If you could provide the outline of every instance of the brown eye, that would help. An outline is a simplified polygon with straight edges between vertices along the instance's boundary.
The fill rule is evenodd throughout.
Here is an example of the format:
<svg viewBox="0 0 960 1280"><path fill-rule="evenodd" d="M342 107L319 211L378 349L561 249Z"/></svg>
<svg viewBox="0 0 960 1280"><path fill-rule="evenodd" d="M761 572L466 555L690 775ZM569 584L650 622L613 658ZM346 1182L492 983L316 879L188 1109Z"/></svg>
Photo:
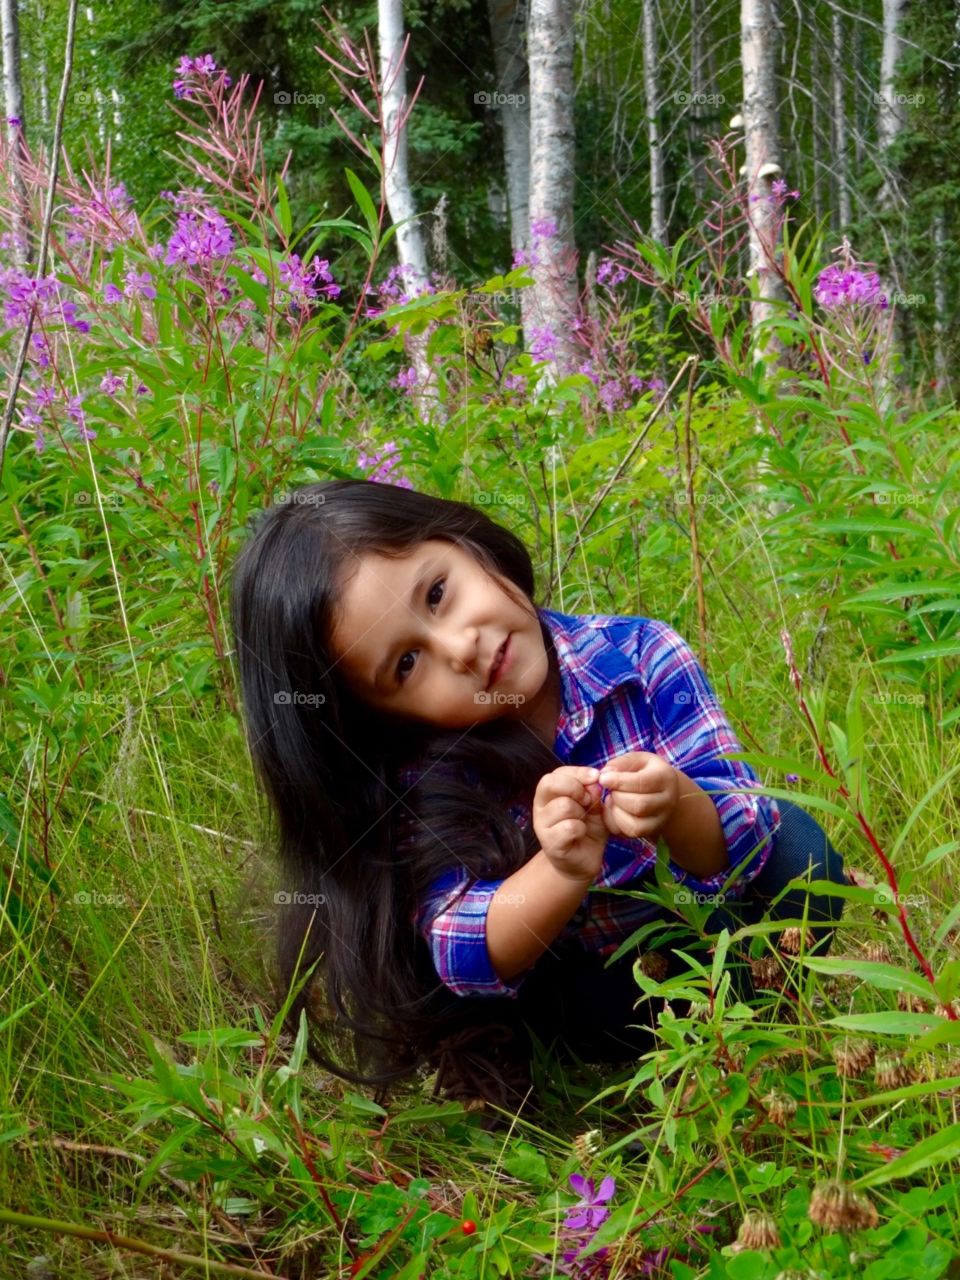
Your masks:
<svg viewBox="0 0 960 1280"><path fill-rule="evenodd" d="M406 651L398 661L396 671L397 682L402 685L414 668L410 667L404 671L400 671L405 658L418 651ZM428 605L430 605L431 599L437 588L445 585L445 578L440 578L435 581L428 591L426 597ZM437 600L437 606L441 601ZM441 591L441 599L443 594Z"/></svg>

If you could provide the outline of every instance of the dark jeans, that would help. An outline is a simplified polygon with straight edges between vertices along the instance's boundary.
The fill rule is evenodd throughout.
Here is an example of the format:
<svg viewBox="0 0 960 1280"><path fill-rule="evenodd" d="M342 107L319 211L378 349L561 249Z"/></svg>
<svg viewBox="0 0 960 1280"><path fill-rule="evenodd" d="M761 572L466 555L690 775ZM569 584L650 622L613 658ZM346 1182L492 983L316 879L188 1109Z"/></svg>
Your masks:
<svg viewBox="0 0 960 1280"><path fill-rule="evenodd" d="M632 949L606 969L605 957L584 950L575 940L564 944L554 943L529 973L515 1001L497 998L497 1003L514 1005L512 1013L560 1056L568 1058L567 1049L588 1062L625 1062L652 1047L652 1031L663 1000L643 998L632 971L639 949ZM771 902L791 879L801 876L844 884L842 859L816 820L794 803L778 799L782 819L774 838L774 847L762 871L744 887L741 896L714 910L706 922L706 931L713 934L764 920L808 920L805 951L827 952L845 900L804 889L791 889L772 907ZM702 958L704 944L679 917L662 911L659 917L670 930L670 939L655 948L667 960L669 976L683 972L687 965L671 949L677 947ZM756 995L746 956L732 947L726 960L734 990L744 1000Z"/></svg>

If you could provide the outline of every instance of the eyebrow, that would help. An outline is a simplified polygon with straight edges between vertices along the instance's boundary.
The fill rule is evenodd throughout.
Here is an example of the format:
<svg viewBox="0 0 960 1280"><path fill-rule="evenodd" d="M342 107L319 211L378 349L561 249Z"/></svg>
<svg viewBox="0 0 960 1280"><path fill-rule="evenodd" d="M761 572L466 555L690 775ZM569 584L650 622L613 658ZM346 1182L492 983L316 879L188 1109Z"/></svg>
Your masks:
<svg viewBox="0 0 960 1280"><path fill-rule="evenodd" d="M409 609L414 610L420 593L441 557L436 555L425 564L413 585L409 599ZM385 657L374 672L374 683L378 685L392 660L397 647L395 643L388 651Z"/></svg>

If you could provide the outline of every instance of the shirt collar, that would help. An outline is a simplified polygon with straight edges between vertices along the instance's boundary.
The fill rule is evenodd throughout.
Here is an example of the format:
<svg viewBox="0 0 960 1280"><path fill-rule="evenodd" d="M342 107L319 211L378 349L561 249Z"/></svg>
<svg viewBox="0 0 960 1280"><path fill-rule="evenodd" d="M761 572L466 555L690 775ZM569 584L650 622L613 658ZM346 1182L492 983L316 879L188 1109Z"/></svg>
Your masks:
<svg viewBox="0 0 960 1280"><path fill-rule="evenodd" d="M588 732L592 724L595 705L622 683L641 680L636 667L606 633L606 627L625 619L604 615L569 615L541 607L537 612L552 639L558 658L562 693L562 706L557 728L557 746L565 738L567 747L571 747Z"/></svg>

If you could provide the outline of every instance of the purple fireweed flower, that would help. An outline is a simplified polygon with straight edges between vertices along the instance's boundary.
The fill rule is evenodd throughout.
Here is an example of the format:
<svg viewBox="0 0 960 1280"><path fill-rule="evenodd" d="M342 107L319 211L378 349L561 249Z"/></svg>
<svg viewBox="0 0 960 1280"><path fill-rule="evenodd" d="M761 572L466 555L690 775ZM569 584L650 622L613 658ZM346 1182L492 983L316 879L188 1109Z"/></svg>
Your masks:
<svg viewBox="0 0 960 1280"><path fill-rule="evenodd" d="M604 258L598 266L596 276L597 282L611 289L626 280L628 274L626 270L612 259Z"/></svg>
<svg viewBox="0 0 960 1280"><path fill-rule="evenodd" d="M820 273L813 291L816 301L825 309L829 310L848 305L876 306L885 310L890 303L882 290L878 272L865 273L856 268L845 271L839 264L831 264Z"/></svg>
<svg viewBox="0 0 960 1280"><path fill-rule="evenodd" d="M557 235L558 228L554 220L547 218L542 218L531 221L530 228L531 235L534 240L545 239L551 238Z"/></svg>
<svg viewBox="0 0 960 1280"><path fill-rule="evenodd" d="M42 453L45 447L45 438L42 430L37 430L34 436L34 447L37 454Z"/></svg>
<svg viewBox="0 0 960 1280"><path fill-rule="evenodd" d="M204 82L209 80L218 73L218 68L211 54L205 54L194 59L188 56L181 56L177 65L177 78L173 83L173 91L177 98L190 98L192 89L200 86L205 87ZM228 87L232 82L231 78L223 69L219 69L224 87Z"/></svg>
<svg viewBox="0 0 960 1280"><path fill-rule="evenodd" d="M55 387L49 386L41 386L34 392L34 404L39 408L47 408L54 404L58 397L58 393Z"/></svg>
<svg viewBox="0 0 960 1280"><path fill-rule="evenodd" d="M512 260L512 269L516 269L522 266L536 266L540 264L540 259L534 250L525 250L521 249L514 252Z"/></svg>
<svg viewBox="0 0 960 1280"><path fill-rule="evenodd" d="M799 775L795 773L787 773L785 776L787 783L795 783L799 781Z"/></svg>
<svg viewBox="0 0 960 1280"><path fill-rule="evenodd" d="M121 300L123 296L122 291L112 283L109 283L104 287L103 298L104 303L113 303Z"/></svg>
<svg viewBox="0 0 960 1280"><path fill-rule="evenodd" d="M13 115L7 117L7 122L10 127L20 127L22 123L21 118Z"/></svg>
<svg viewBox="0 0 960 1280"><path fill-rule="evenodd" d="M386 443L382 449L370 457L361 452L358 456L358 465L364 470L371 468L367 478L373 482L394 484L398 487L412 488L411 483L405 476L395 480L392 470L399 460L400 455L394 442L390 441Z"/></svg>
<svg viewBox="0 0 960 1280"><path fill-rule="evenodd" d="M526 389L527 384L527 380L525 376L521 374L508 374L504 379L504 388L510 391L521 391Z"/></svg>
<svg viewBox="0 0 960 1280"><path fill-rule="evenodd" d="M368 289L368 292L377 292L380 305L374 308L367 308L365 314L373 319L391 306L408 302L417 297L436 293L436 288L430 280L416 278L419 272L410 264L403 264L392 267L383 281L374 289ZM413 278L413 292L408 292L409 282Z"/></svg>
<svg viewBox="0 0 960 1280"><path fill-rule="evenodd" d="M67 416L77 424L81 438L87 440L95 439L97 434L95 430L86 426L85 415L82 405L81 396L75 396L68 399Z"/></svg>
<svg viewBox="0 0 960 1280"><path fill-rule="evenodd" d="M607 410L612 412L625 398L625 394L621 385L617 380L612 380L605 383L600 389L598 395L601 402Z"/></svg>
<svg viewBox="0 0 960 1280"><path fill-rule="evenodd" d="M531 354L534 359L555 360L558 353L558 339L549 327L540 327L530 326Z"/></svg>
<svg viewBox="0 0 960 1280"><path fill-rule="evenodd" d="M417 383L418 379L416 369L411 366L399 373L394 380L391 381L390 385L401 389L408 394L412 394L413 390Z"/></svg>
<svg viewBox="0 0 960 1280"><path fill-rule="evenodd" d="M149 388L144 383L140 382L135 389L135 393L137 396L141 396L149 394Z"/></svg>
<svg viewBox="0 0 960 1280"><path fill-rule="evenodd" d="M787 181L782 178L776 178L771 185L771 191L774 198L781 200L788 198L798 199L801 193L797 190L789 191Z"/></svg>
<svg viewBox="0 0 960 1280"><path fill-rule="evenodd" d="M37 281L17 269L0 267L0 293L5 293L4 310L4 329L23 327L31 314L42 324L62 324L84 333L89 331L89 324L77 318L75 301L62 298L62 288L53 273ZM39 361L40 367L49 367L46 338L42 332L35 331L31 339L33 347L40 353Z"/></svg>
<svg viewBox="0 0 960 1280"><path fill-rule="evenodd" d="M149 272L138 273L135 268L130 268L125 275L125 286L123 292L127 298L134 298L154 299L158 294L152 283L152 278Z"/></svg>
<svg viewBox="0 0 960 1280"><path fill-rule="evenodd" d="M321 294L326 294L331 297L339 297L340 287L333 282L328 260L322 260L315 256L309 267L303 265L298 255L294 254L280 263L278 275L280 279L293 299L303 304ZM325 284L317 284L323 280Z"/></svg>
<svg viewBox="0 0 960 1280"><path fill-rule="evenodd" d="M592 360L586 360L579 365L576 371L588 377L595 385L599 385L599 377L594 370Z"/></svg>
<svg viewBox="0 0 960 1280"><path fill-rule="evenodd" d="M181 264L209 267L213 262L227 257L233 249L232 233L225 219L217 211L208 209L195 212L183 212L179 214L176 228L168 243L164 260L167 265Z"/></svg>
<svg viewBox="0 0 960 1280"><path fill-rule="evenodd" d="M114 374L108 371L99 384L100 391L109 396L113 396L123 388L125 380L122 376Z"/></svg>
<svg viewBox="0 0 960 1280"><path fill-rule="evenodd" d="M76 244L76 237L94 242L100 242L111 251L134 236L137 230L137 222L132 199L126 191L125 184L121 181L102 192L92 191L89 197L85 193L82 202L68 206L68 210L75 220L74 226L68 230L68 240Z"/></svg>

